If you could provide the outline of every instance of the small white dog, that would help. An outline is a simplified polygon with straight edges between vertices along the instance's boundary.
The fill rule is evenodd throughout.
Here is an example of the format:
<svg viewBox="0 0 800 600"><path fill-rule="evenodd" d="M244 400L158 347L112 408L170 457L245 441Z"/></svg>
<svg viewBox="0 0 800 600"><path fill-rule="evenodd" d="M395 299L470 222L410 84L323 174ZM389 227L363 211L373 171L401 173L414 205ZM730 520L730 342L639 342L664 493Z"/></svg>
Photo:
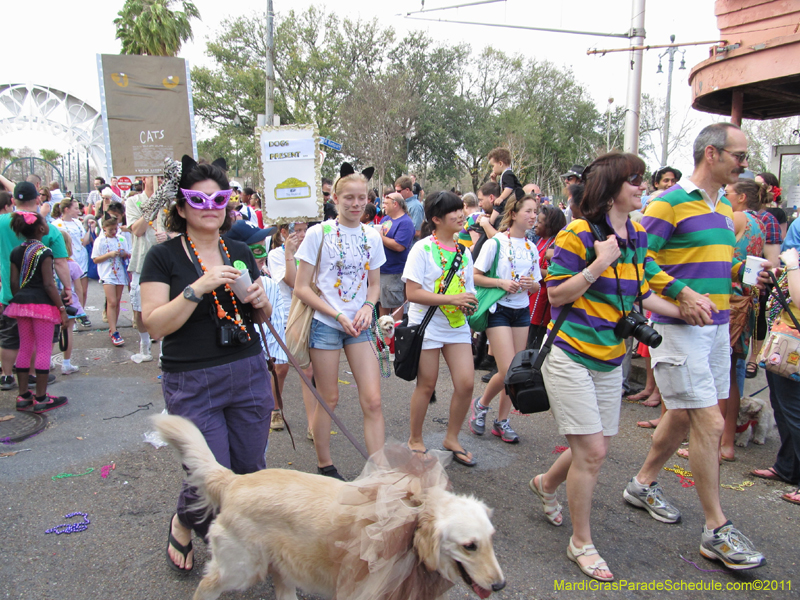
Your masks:
<svg viewBox="0 0 800 600"><path fill-rule="evenodd" d="M378 320L378 328L382 333L387 345L394 336L395 328L395 323L394 318L390 315L383 315Z"/></svg>
<svg viewBox="0 0 800 600"><path fill-rule="evenodd" d="M360 478L350 483L323 476L272 468L241 476L218 464L199 430L189 421L179 416L157 415L153 420L162 438L179 451L181 463L188 469L188 482L198 489L201 505L218 513L208 533L212 558L195 593L194 600L215 600L226 590L245 590L271 574L277 600L297 600L296 586L307 592L341 600L431 600L441 597L459 578L483 600L504 587L506 582L493 550L491 511L477 499L450 493L446 473L434 454L415 455L397 443L372 456Z"/></svg>
<svg viewBox="0 0 800 600"><path fill-rule="evenodd" d="M754 397L745 397L741 399L734 445L745 448L752 439L754 444L763 445L769 432L776 427L773 410L769 401Z"/></svg>

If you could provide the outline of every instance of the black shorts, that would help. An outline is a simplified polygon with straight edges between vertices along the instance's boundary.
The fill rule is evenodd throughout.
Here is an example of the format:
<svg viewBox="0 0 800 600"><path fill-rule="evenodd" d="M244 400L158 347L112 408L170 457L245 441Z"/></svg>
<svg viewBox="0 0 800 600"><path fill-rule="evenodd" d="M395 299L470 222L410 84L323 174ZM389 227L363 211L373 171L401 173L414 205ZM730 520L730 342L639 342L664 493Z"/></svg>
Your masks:
<svg viewBox="0 0 800 600"><path fill-rule="evenodd" d="M16 319L10 318L4 314L0 316L0 348L8 350L19 350L20 342L18 328Z"/></svg>

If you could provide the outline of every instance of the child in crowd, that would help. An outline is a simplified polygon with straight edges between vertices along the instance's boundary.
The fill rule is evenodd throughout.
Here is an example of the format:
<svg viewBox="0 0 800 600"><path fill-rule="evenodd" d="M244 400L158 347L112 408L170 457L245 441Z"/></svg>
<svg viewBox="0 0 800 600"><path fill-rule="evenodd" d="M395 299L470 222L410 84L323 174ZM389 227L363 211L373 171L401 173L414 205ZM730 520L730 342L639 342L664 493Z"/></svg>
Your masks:
<svg viewBox="0 0 800 600"><path fill-rule="evenodd" d="M41 242L42 238L49 231L45 218L36 213L19 211L12 216L11 228L17 235L25 237L26 241L12 251L10 257L11 267L9 284L14 295L5 310L5 316L16 319L19 328L20 346L16 361L16 370L19 388L16 406L18 411L46 412L67 404L68 398L48 395L47 390L54 327L58 322L64 327L68 326L67 314L55 283L53 252ZM36 395L32 395L28 388L31 360L35 347L36 353L35 365L36 377Z"/></svg>
<svg viewBox="0 0 800 600"><path fill-rule="evenodd" d="M287 316L290 310L299 260L295 258L295 253L304 239L309 225L303 222L298 222L290 225L286 224L281 225L272 240L267 262L270 277L279 285L284 310ZM306 438L313 441L313 434L312 425L317 402L309 388L303 384L302 388L303 400L308 423ZM289 371L289 366L288 362L281 363L276 361L277 384L282 394L283 387ZM273 422L271 426L274 430L281 412L273 412ZM310 380L313 376L313 369L310 365L303 371ZM274 312L277 304L272 302ZM273 316L273 325L275 320Z"/></svg>
<svg viewBox="0 0 800 600"><path fill-rule="evenodd" d="M81 280L84 274L83 269L73 257L73 248L70 233L62 228L61 232L64 239L67 251L70 255L68 262L71 281L69 282L72 292L72 300L70 305L74 310L74 315L67 315L71 319L78 319L85 318L85 314L76 290L81 284ZM65 328L65 332L67 337L67 348L63 351L62 375L68 375L78 371L79 367L71 364L71 356L73 348L73 326L71 325ZM67 282L61 282L66 288Z"/></svg>
<svg viewBox="0 0 800 600"><path fill-rule="evenodd" d="M520 182L511 169L511 156L510 151L504 148L495 148L488 155L488 161L492 171L491 180L497 182L500 188L500 194L494 201L494 207L491 217L491 222L496 229L500 219L504 213L506 200L513 194L518 199L524 195L524 191Z"/></svg>
<svg viewBox="0 0 800 600"><path fill-rule="evenodd" d="M98 265L98 274L106 296L107 312L107 318L109 326L109 334L114 345L119 347L124 345L124 341L117 329L117 323L120 303L124 286L128 285L128 281L125 266L125 260L130 258L131 254L127 241L119 232L117 217L107 215L102 223L103 231L95 240L92 253L93 262Z"/></svg>

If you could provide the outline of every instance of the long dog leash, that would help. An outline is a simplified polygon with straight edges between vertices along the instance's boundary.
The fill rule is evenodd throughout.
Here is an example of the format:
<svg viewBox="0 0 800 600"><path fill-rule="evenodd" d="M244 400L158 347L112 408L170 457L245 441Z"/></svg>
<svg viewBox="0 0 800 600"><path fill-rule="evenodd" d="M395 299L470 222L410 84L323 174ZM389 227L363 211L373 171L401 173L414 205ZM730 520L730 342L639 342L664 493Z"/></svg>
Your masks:
<svg viewBox="0 0 800 600"><path fill-rule="evenodd" d="M311 381L305 374L296 359L290 352L282 339L273 326L270 319L266 319L265 323L275 339L286 354L290 363L295 369L303 382L310 390L320 404L345 436L354 446L366 461L370 456L360 443L349 431L323 399ZM266 348L266 336L263 329L263 323L259 325Z"/></svg>

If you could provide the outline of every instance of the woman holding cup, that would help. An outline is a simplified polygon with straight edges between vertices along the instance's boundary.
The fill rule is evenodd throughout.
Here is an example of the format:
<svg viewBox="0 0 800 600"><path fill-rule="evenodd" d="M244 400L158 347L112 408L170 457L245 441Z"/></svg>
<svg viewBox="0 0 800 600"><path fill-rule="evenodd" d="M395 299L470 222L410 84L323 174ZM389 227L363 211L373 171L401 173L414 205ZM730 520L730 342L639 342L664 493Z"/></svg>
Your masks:
<svg viewBox="0 0 800 600"><path fill-rule="evenodd" d="M272 309L260 280L255 259L247 244L221 237L232 225L227 205L231 192L225 172L215 165L197 163L185 155L178 194L167 218L167 229L182 235L152 247L146 256L141 275L142 316L150 334L163 339L162 387L168 412L188 418L200 429L217 461L240 475L266 468L264 453L267 445L271 412L274 404L269 376L254 325L269 317ZM204 538L213 517L192 506L197 498L196 490L184 484L178 500L177 511L170 523L166 561L172 569L185 573L193 569L191 531ZM230 285L246 278L253 281L236 296Z"/></svg>

